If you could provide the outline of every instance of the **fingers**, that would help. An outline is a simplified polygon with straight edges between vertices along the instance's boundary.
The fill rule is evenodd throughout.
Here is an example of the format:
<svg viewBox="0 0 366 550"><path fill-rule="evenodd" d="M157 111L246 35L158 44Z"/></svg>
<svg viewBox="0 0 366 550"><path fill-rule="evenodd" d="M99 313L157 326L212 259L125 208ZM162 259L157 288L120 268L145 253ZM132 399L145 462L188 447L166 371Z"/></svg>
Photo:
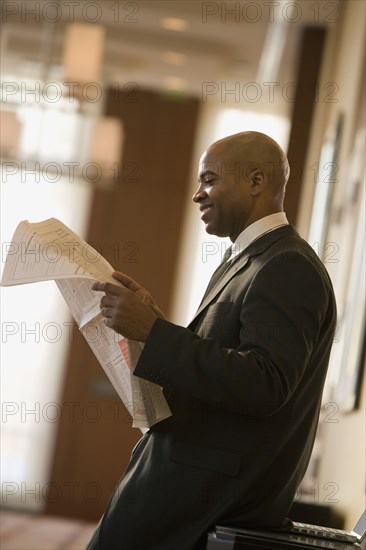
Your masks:
<svg viewBox="0 0 366 550"><path fill-rule="evenodd" d="M141 287L135 280L123 273L122 272L114 271L112 275L116 279L128 288L134 292L141 288Z"/></svg>
<svg viewBox="0 0 366 550"><path fill-rule="evenodd" d="M123 290L122 288L118 286L108 282L104 283L99 282L95 282L90 289L104 292L107 294L114 296L119 296Z"/></svg>
<svg viewBox="0 0 366 550"><path fill-rule="evenodd" d="M93 290L100 291L105 293L101 298L100 303L101 313L103 317L104 324L116 332L130 339L145 342L157 318L157 315L150 306L145 305L138 297L136 292L132 291L124 286L118 286L108 282L95 282L92 286ZM132 279L131 282L137 284Z"/></svg>
<svg viewBox="0 0 366 550"><path fill-rule="evenodd" d="M104 307L102 308L101 309L101 314L102 314L104 318L112 318L113 316L113 312L114 312L113 308L110 308Z"/></svg>
<svg viewBox="0 0 366 550"><path fill-rule="evenodd" d="M117 296L109 293L103 296L100 301L100 305L101 313L104 318L105 325L107 324L106 319L111 319L115 313L115 308L118 301ZM91 287L95 290L101 290L108 291L104 288L99 288L103 283L97 283ZM98 288L94 288L97 286L98 284ZM115 285L110 285L113 286Z"/></svg>
<svg viewBox="0 0 366 550"><path fill-rule="evenodd" d="M105 295L101 298L100 305L101 308L112 307L116 304L116 300L114 296L109 295Z"/></svg>

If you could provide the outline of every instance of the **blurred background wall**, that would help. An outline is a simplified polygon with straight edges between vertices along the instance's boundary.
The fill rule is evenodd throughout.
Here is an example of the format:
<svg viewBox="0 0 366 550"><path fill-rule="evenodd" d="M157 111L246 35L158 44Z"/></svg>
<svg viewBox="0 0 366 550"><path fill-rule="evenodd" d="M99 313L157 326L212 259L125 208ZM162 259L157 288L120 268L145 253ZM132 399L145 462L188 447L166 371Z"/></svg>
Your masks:
<svg viewBox="0 0 366 550"><path fill-rule="evenodd" d="M365 400L361 382L365 355L363 302L364 298L364 147L365 143L364 78L365 4L361 1L278 1L206 2L196 1L64 2L3 1L1 7L1 206L2 260L3 264L16 226L24 218L32 222L58 217L102 253L116 269L126 272L148 288L171 320L185 325L195 311L213 269L219 263L226 243L205 234L191 197L196 187L198 159L207 146L218 138L240 131L255 130L270 134L288 153L291 169L285 208L289 219L316 250L332 276L338 300L339 318L317 440L309 470L297 497L306 502L330 505L344 517L346 529L352 527L365 502ZM2 506L97 521L141 433L131 427L131 419L71 318L53 282L2 289Z"/></svg>

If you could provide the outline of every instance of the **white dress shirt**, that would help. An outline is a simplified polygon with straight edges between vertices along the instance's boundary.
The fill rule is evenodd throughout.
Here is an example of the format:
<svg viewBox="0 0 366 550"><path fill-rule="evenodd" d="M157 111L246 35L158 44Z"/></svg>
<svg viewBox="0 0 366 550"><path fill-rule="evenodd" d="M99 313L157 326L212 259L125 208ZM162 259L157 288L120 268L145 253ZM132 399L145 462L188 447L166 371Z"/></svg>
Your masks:
<svg viewBox="0 0 366 550"><path fill-rule="evenodd" d="M263 235L279 227L289 224L285 213L281 211L264 217L248 226L241 232L232 246L231 256L229 257L227 261L231 261L232 260L253 242Z"/></svg>

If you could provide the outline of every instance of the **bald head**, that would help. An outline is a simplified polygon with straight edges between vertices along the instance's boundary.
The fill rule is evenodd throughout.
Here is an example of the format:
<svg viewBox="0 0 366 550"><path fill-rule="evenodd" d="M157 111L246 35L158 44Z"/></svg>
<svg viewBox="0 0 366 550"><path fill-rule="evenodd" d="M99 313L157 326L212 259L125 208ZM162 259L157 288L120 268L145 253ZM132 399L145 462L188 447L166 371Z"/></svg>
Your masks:
<svg viewBox="0 0 366 550"><path fill-rule="evenodd" d="M251 171L259 170L265 175L268 183L267 190L276 199L283 200L286 184L288 180L290 170L288 160L284 152L277 142L265 134L253 131L248 131L235 134L224 138L215 142L208 148L207 153L212 152L217 154L229 164L236 165L238 162L240 166L240 173L248 176Z"/></svg>
<svg viewBox="0 0 366 550"><path fill-rule="evenodd" d="M251 224L267 216L283 210L283 202L286 184L289 174L289 165L285 154L278 144L268 136L258 132L248 131L229 136L214 143L210 146L200 159L198 177L199 187L192 197L194 202L198 203L207 232L219 236L229 236L233 243L242 230Z"/></svg>

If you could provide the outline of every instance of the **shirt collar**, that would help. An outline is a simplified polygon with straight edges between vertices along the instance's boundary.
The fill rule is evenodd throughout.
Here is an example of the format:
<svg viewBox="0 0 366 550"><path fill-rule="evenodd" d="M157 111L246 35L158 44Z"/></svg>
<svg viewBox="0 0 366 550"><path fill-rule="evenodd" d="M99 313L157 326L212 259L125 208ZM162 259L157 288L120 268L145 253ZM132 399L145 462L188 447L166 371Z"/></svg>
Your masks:
<svg viewBox="0 0 366 550"><path fill-rule="evenodd" d="M263 235L281 226L289 224L285 212L278 212L264 217L258 220L247 227L241 232L232 246L231 256L228 261L230 261L250 245L254 241Z"/></svg>

